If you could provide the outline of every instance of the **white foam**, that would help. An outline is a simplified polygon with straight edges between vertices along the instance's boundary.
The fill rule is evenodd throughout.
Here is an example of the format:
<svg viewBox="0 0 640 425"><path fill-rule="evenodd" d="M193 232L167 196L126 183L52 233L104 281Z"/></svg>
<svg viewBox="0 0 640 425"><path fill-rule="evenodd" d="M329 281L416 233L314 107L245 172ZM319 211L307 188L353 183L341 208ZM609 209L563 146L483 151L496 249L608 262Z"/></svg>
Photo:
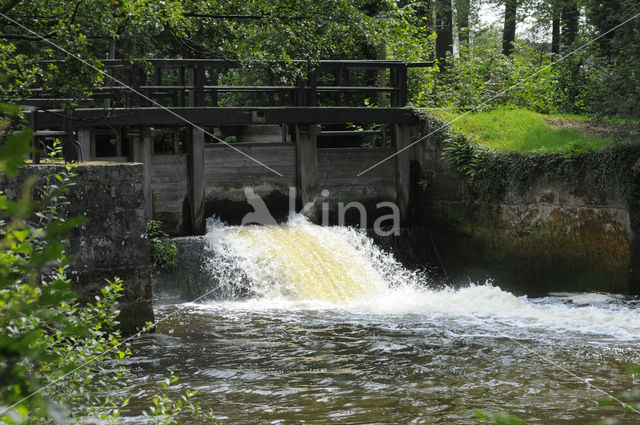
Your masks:
<svg viewBox="0 0 640 425"><path fill-rule="evenodd" d="M393 314L407 314L422 315L425 320L444 318L490 326L494 323L525 328L537 328L558 332L592 333L626 340L640 338L640 311L619 302L618 297L602 294L564 294L564 299L572 302L533 302L525 297L518 297L491 284L475 285L459 289L446 288L439 290L430 289L424 277L406 269L391 256L380 249L363 233L348 227L317 227L298 215L284 226L236 227L210 222L207 237L209 249L213 251L209 268L223 282L248 295L246 299L212 303L216 308L251 310L336 310L358 314L388 315Z"/></svg>

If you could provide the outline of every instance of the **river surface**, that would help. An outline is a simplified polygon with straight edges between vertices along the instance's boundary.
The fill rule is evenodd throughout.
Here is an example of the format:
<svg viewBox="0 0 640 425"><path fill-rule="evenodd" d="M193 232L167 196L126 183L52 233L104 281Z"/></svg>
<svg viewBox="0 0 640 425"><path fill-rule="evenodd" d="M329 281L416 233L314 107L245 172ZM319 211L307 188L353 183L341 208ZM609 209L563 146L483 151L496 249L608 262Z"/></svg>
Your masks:
<svg viewBox="0 0 640 425"><path fill-rule="evenodd" d="M456 289L439 287L425 277L404 269L363 235L348 228L320 228L300 220L287 226L234 228L214 223L209 227L210 272L219 277L220 287L198 303L165 303L156 305L157 332L133 342L128 389L133 405L145 405L170 366L180 378L176 389L199 389L198 399L225 424L485 424L474 416L476 412L505 411L532 424L586 424L614 415L624 424L640 424L640 414L621 415L621 405L601 406L598 401L640 384L626 373L630 363L640 363L640 303L636 300L608 294L555 294L542 298L517 297L487 282ZM129 423L145 422L134 408Z"/></svg>

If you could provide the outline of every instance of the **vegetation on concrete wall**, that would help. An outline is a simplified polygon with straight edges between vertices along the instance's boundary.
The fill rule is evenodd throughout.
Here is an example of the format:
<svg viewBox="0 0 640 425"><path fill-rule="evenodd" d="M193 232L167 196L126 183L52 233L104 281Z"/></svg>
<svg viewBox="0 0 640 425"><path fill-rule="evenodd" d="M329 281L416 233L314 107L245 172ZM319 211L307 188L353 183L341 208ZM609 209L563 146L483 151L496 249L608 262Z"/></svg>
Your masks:
<svg viewBox="0 0 640 425"><path fill-rule="evenodd" d="M554 176L571 181L582 181L585 190L593 192L596 197L600 193L612 191L627 204L636 203L640 196L640 143L624 142L616 142L597 150L587 151L578 147L561 153L529 153L501 152L474 141L465 135L449 128L441 137L444 142L443 157L448 164L463 176L471 192L479 202L499 201L508 189L523 191L527 189L534 179L543 176ZM431 126L443 127L445 123L435 118L431 118Z"/></svg>
<svg viewBox="0 0 640 425"><path fill-rule="evenodd" d="M168 272L175 271L177 267L177 257L178 251L176 245L168 239L168 235L163 231L161 230L162 224L160 221L154 220L149 220L147 223L147 232L149 240L149 245L151 258L154 269Z"/></svg>

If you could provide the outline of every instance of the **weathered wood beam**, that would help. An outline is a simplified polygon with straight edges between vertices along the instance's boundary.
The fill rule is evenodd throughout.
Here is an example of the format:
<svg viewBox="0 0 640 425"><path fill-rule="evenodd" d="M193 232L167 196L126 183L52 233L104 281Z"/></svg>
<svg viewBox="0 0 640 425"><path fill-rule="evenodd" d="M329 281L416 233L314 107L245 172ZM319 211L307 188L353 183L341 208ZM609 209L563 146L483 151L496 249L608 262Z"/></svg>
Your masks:
<svg viewBox="0 0 640 425"><path fill-rule="evenodd" d="M86 162L91 160L91 129L87 127L82 127L77 129L77 135L79 147L79 162Z"/></svg>
<svg viewBox="0 0 640 425"><path fill-rule="evenodd" d="M79 108L75 110L73 118L80 121L76 125L140 126L169 125L185 125L185 120L200 125L238 125L291 123L289 124L338 123L350 122L365 123L418 124L418 119L414 112L407 108L330 107L264 107L260 108L242 107L216 108L212 106L202 108L169 108L169 111L161 108L138 108L134 109L118 108L107 110L101 110L86 108ZM60 124L60 116L65 114L63 110L38 110L38 128L58 128Z"/></svg>
<svg viewBox="0 0 640 425"><path fill-rule="evenodd" d="M396 162L396 203L400 211L400 216L401 222L405 222L407 215L410 191L410 149L403 150L410 144L410 127L405 124L396 124L394 127L393 136L395 144L397 154L395 158Z"/></svg>
<svg viewBox="0 0 640 425"><path fill-rule="evenodd" d="M297 191L298 196L301 201L304 215L308 217L312 222L317 222L317 208L315 204L318 196L318 170L317 147L317 137L319 133L319 126L315 124L306 125L298 124L295 129L296 131L296 163Z"/></svg>
<svg viewBox="0 0 640 425"><path fill-rule="evenodd" d="M204 132L200 129L193 127L191 141L189 148L188 163L188 189L191 229L191 234L204 234L206 229L205 216L205 151Z"/></svg>

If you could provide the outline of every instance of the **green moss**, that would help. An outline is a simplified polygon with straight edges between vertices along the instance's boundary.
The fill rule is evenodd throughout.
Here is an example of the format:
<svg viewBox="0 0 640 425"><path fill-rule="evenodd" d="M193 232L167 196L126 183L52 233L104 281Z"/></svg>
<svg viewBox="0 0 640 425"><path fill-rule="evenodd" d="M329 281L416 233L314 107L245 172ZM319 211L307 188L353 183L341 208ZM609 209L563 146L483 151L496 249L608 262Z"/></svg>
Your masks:
<svg viewBox="0 0 640 425"><path fill-rule="evenodd" d="M504 152L533 153L560 153L574 151L591 151L600 149L613 143L612 139L597 137L586 136L574 128L553 128L548 119L553 118L565 120L584 120L584 117L570 116L548 116L521 109L497 109L484 112L464 113L440 110L431 112L436 116L444 121L449 122L452 129L461 133L471 140L493 149Z"/></svg>

